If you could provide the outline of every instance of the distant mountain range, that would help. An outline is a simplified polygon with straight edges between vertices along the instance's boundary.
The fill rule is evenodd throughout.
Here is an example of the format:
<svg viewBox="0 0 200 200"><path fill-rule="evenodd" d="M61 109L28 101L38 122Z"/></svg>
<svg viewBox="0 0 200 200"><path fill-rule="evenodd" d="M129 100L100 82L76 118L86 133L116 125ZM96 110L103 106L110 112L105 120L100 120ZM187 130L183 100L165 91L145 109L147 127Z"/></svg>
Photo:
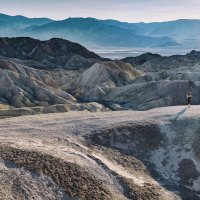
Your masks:
<svg viewBox="0 0 200 200"><path fill-rule="evenodd" d="M0 19L1 25L5 25L10 26L17 28L22 28L33 25L41 25L52 22L53 20L46 18L29 18L22 16L11 16L3 14L0 14Z"/></svg>
<svg viewBox="0 0 200 200"><path fill-rule="evenodd" d="M120 47L143 48L177 48L184 47L198 49L200 42L199 34L200 30L200 20L182 20L154 23L129 23L112 20L100 20L92 18L70 18L58 21L46 18L29 18L22 16L11 16L0 14L0 37L11 37L26 36L44 40L46 40L54 37L66 39L79 43L88 47Z"/></svg>

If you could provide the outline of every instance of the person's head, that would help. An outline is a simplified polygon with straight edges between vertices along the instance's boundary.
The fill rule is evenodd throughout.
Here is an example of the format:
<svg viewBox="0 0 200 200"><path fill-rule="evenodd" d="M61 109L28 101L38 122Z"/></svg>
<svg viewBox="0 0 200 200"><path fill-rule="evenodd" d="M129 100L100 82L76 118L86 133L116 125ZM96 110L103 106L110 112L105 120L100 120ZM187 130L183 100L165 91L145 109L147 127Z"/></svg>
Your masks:
<svg viewBox="0 0 200 200"><path fill-rule="evenodd" d="M188 95L191 95L191 92L188 92Z"/></svg>

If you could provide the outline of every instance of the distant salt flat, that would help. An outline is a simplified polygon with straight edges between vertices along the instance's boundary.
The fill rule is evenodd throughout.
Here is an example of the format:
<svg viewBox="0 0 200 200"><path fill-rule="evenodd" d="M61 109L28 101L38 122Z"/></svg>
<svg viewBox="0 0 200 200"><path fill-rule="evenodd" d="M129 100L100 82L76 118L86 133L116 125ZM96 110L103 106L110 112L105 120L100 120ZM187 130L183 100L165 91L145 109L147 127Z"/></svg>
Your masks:
<svg viewBox="0 0 200 200"><path fill-rule="evenodd" d="M101 49L103 50L93 50L94 52L102 57L106 57L112 59L121 59L127 57L131 57L129 56L133 57L146 53L146 51L141 51L126 49L111 49L107 50Z"/></svg>
<svg viewBox="0 0 200 200"><path fill-rule="evenodd" d="M119 49L115 48L103 49L97 49L89 48L89 49L102 57L113 59L122 59L126 57L135 57L143 54L148 52L155 53L159 54L163 56L169 56L179 54L179 55L183 55L193 50L194 49L183 48L178 47L180 48L175 47L177 48L134 48L130 49L124 48Z"/></svg>

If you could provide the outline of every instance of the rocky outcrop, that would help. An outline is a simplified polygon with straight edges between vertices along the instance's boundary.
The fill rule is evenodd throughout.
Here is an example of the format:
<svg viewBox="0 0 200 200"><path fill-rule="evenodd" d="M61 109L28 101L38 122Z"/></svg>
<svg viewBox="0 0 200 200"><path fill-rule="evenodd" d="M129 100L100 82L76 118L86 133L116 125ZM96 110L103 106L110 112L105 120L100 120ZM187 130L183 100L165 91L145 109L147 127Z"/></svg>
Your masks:
<svg viewBox="0 0 200 200"><path fill-rule="evenodd" d="M99 113L74 112L51 115L23 116L18 118L6 119L0 121L1 131L0 136L0 184L0 195L4 195L5 199L13 199L20 194L20 198L39 197L46 199L61 199L65 194L67 199L122 200L132 199L135 200L145 199L152 200L199 200L199 193L200 189L199 184L200 169L199 152L199 106L195 106L188 109L181 107L175 107L159 108L143 112L139 111L123 111ZM44 198L41 194L46 194ZM14 181L5 181L9 179Z"/></svg>
<svg viewBox="0 0 200 200"><path fill-rule="evenodd" d="M24 107L18 108L13 107L3 104L0 105L0 119L4 118L15 117L26 115L46 114L49 113L59 113L76 111L93 112L105 112L111 110L107 108L100 104L95 102L87 103L80 103L72 102L68 104L59 104L47 106L28 107Z"/></svg>
<svg viewBox="0 0 200 200"><path fill-rule="evenodd" d="M51 105L55 104L64 103L63 104L76 101L76 99L71 95L59 89L57 89L29 76L23 75L19 73L14 72L0 69L0 101L15 107L22 107L26 106L29 107L39 105Z"/></svg>
<svg viewBox="0 0 200 200"><path fill-rule="evenodd" d="M103 100L108 103L114 109L133 109L144 110L153 108L157 107L161 107L177 105L187 105L186 92L191 91L193 95L192 104L200 104L200 99L198 93L200 85L200 76L199 72L191 71L180 72L172 71L164 71L166 72L153 73L146 75L141 76L135 79L132 84L126 86L120 87L114 88L116 89L111 89L110 93ZM118 105L118 108L115 106Z"/></svg>
<svg viewBox="0 0 200 200"><path fill-rule="evenodd" d="M55 88L58 88L62 86L68 82L75 76L79 75L82 72L78 70L63 70L65 69L50 70L46 68L46 69L42 67L42 69L36 69L28 63L18 59L6 58L4 58L0 57L0 69L6 71L10 71L16 73L18 73L24 76L30 77L31 79L35 79L45 84Z"/></svg>
<svg viewBox="0 0 200 200"><path fill-rule="evenodd" d="M158 107L162 107L176 105L187 105L186 94L188 91L192 91L194 97L192 101L193 104L199 104L200 100L198 94L200 83L199 81L186 81L188 80L182 81L175 80L173 81L161 81L136 84L132 84L127 86L117 88L110 92L106 98L105 96L105 101L112 103L118 104L122 107L129 109L144 110L153 108Z"/></svg>
<svg viewBox="0 0 200 200"><path fill-rule="evenodd" d="M146 53L139 56L135 57L127 57L121 60L122 61L128 63L129 63L134 66L141 65L151 60L161 58L162 56L158 54Z"/></svg>
<svg viewBox="0 0 200 200"><path fill-rule="evenodd" d="M200 61L200 52L196 51L191 51L191 52L185 55L162 56L156 54L152 54L150 53L146 54L136 57L122 59L122 61L124 61L134 65L137 69L147 73L152 72L158 72L168 70L178 70L180 67L180 70L185 69L189 70L196 65L200 66L199 65Z"/></svg>
<svg viewBox="0 0 200 200"><path fill-rule="evenodd" d="M44 42L29 38L0 38L0 53L3 57L0 57L0 101L2 109L7 108L8 116L18 116L24 114L36 114L32 108L32 107L41 106L41 111L38 113L58 112L74 110L88 110L93 111L104 110L103 105L92 103L82 105L77 103L75 98L70 94L65 91L61 88L73 79L73 78L78 76L84 69L86 69L100 58L100 57L89 51L80 45L60 39L52 39ZM22 108L23 107L29 107L30 109L15 110L8 110L12 107ZM69 109L65 106L57 105L62 104L68 105ZM62 59L67 60L64 63ZM51 68L54 64L54 69ZM47 60L51 57L51 60ZM55 107L51 106L55 104Z"/></svg>
<svg viewBox="0 0 200 200"><path fill-rule="evenodd" d="M173 80L182 81L199 81L200 79L200 72L196 71L190 71L186 70L188 71L165 71L156 73L152 73L141 76L137 78L132 82L136 84L151 82L155 82L163 80L166 81L175 81Z"/></svg>
<svg viewBox="0 0 200 200"><path fill-rule="evenodd" d="M106 61L97 55L91 52L79 45L62 39L53 39L46 41L41 41L29 38L0 38L0 79L1 83L0 88L0 103L10 106L17 107L35 107L39 106L46 107L58 104L76 104L77 100L81 103L97 102L113 110L123 110L128 109L143 110L165 106L182 105L187 103L185 95L190 90L193 94L192 104L200 104L200 99L198 94L200 77L200 53L194 50L186 55L178 55L167 57L149 53L133 58L126 58L122 60L130 63L127 63L117 60L111 61Z"/></svg>
<svg viewBox="0 0 200 200"><path fill-rule="evenodd" d="M11 200L25 198L29 199L32 197L39 199L45 199L43 200L53 199L62 200L68 198L66 199L73 200L65 194L64 190L59 187L56 183L46 176L41 176L27 170L21 168L17 168L14 164L11 164L2 160L0 160L0 169L1 173L0 186L0 198L6 200ZM29 188L28 190L26 189Z"/></svg>
<svg viewBox="0 0 200 200"><path fill-rule="evenodd" d="M126 64L120 61L114 60L116 61L111 61L99 63L94 64L92 67L85 71L76 79L66 86L66 88L70 88L70 90L68 90L78 98L86 100L101 100L110 92L111 88L113 88L123 86L132 83L135 78L140 76L141 74L136 70L129 64Z"/></svg>

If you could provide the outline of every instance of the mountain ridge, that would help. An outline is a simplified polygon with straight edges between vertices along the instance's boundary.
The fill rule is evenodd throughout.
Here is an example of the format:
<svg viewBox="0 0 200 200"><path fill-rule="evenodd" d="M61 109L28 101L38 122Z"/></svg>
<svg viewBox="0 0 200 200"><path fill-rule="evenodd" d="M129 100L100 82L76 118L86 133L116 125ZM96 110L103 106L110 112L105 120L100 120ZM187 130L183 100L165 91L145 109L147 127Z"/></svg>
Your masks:
<svg viewBox="0 0 200 200"><path fill-rule="evenodd" d="M6 27L3 25L1 25L2 31L0 32L0 36L3 37L7 36L11 37L22 36L33 37L39 39L49 39L53 37L57 37L70 40L75 41L82 44L86 46L116 46L124 47L128 46L137 47L155 47L166 43L176 45L176 42L168 36L156 37L152 36L146 36L141 34L137 34L135 30L126 29L106 22L105 20L100 20L93 18L68 18L63 20L55 21L48 21L48 23L44 23L32 22L34 19L24 18L21 23L22 25L24 19L29 20L31 25L23 28L18 28L16 23L14 19L17 18L16 21L19 21L17 17L7 17L13 19L13 23L6 23ZM14 23L16 26L12 27ZM1 16L0 19L1 22ZM35 20L36 21L40 19Z"/></svg>
<svg viewBox="0 0 200 200"><path fill-rule="evenodd" d="M7 24L13 24L11 25L16 26L25 27L31 25L40 25L48 23L54 21L51 19L43 17L45 18L30 18L20 15L13 16L0 13L0 21L1 21Z"/></svg>
<svg viewBox="0 0 200 200"><path fill-rule="evenodd" d="M35 39L28 37L16 37L14 38L0 38L0 56L12 58L17 58L23 60L29 60L38 61L42 64L48 65L49 67L56 68L62 67L63 68L71 68L75 67L74 62L81 67L81 65L85 67L89 67L90 66L99 60L104 60L100 56L90 51L77 43L74 43L68 40L61 39L57 38L53 38L49 40L42 41L37 39ZM77 61L78 58L79 64Z"/></svg>

